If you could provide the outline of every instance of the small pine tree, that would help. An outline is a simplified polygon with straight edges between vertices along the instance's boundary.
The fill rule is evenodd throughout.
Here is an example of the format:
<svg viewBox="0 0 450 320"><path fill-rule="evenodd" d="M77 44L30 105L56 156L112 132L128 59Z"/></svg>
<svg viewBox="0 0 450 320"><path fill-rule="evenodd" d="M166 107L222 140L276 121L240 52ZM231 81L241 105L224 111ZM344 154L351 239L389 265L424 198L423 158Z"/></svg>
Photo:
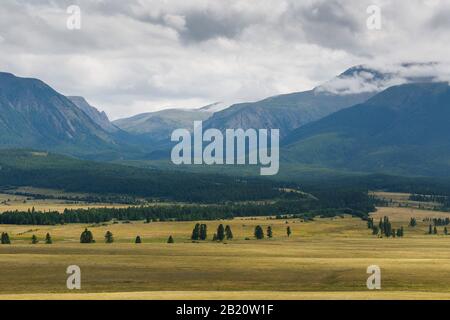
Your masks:
<svg viewBox="0 0 450 320"><path fill-rule="evenodd" d="M292 234L290 226L288 226L286 230L287 235L289 238L291 234Z"/></svg>
<svg viewBox="0 0 450 320"><path fill-rule="evenodd" d="M1 244L11 244L11 243L8 233L2 233L1 238Z"/></svg>
<svg viewBox="0 0 450 320"><path fill-rule="evenodd" d="M105 237L105 243L113 243L114 241L113 234L109 231L108 230L105 234L104 239Z"/></svg>
<svg viewBox="0 0 450 320"><path fill-rule="evenodd" d="M417 222L415 218L411 218L410 221L409 226L411 227L415 227L417 224Z"/></svg>
<svg viewBox="0 0 450 320"><path fill-rule="evenodd" d="M172 244L174 243L174 240L171 234L168 239L167 243Z"/></svg>
<svg viewBox="0 0 450 320"><path fill-rule="evenodd" d="M433 229L433 234L437 234L438 233L437 228L435 225Z"/></svg>
<svg viewBox="0 0 450 320"><path fill-rule="evenodd" d="M200 238L200 225L201 224L197 223L194 228L191 236L191 240L199 240Z"/></svg>
<svg viewBox="0 0 450 320"><path fill-rule="evenodd" d="M80 237L80 243L91 243L95 242L93 238L93 235L91 231L90 231L86 228L82 233Z"/></svg>
<svg viewBox="0 0 450 320"><path fill-rule="evenodd" d="M138 235L137 237L136 235L135 242L137 244L143 243L142 242L141 237Z"/></svg>
<svg viewBox="0 0 450 320"><path fill-rule="evenodd" d="M33 234L31 239L31 243L33 244L37 244L38 243L38 239L36 235Z"/></svg>
<svg viewBox="0 0 450 320"><path fill-rule="evenodd" d="M259 226L259 225L255 227L254 235L256 239L263 239L264 237L264 232L261 226Z"/></svg>
<svg viewBox="0 0 450 320"><path fill-rule="evenodd" d="M447 227L444 227L444 234L447 235L448 235L448 232Z"/></svg>
<svg viewBox="0 0 450 320"><path fill-rule="evenodd" d="M205 224L201 224L200 227L200 240L206 240L207 238L207 225Z"/></svg>
<svg viewBox="0 0 450 320"><path fill-rule="evenodd" d="M221 223L218 227L217 231L216 238L218 241L223 241L225 238L225 230L222 224Z"/></svg>
<svg viewBox="0 0 450 320"><path fill-rule="evenodd" d="M49 233L47 233L45 239L45 244L52 244L52 239Z"/></svg>
<svg viewBox="0 0 450 320"><path fill-rule="evenodd" d="M217 235L218 234L214 233L212 241L217 241L218 239Z"/></svg>
<svg viewBox="0 0 450 320"><path fill-rule="evenodd" d="M271 226L268 226L267 231L267 236L268 238L272 238L273 236L273 234Z"/></svg>
<svg viewBox="0 0 450 320"><path fill-rule="evenodd" d="M429 228L428 234L432 234L433 230L432 231L432 226L430 223Z"/></svg>
<svg viewBox="0 0 450 320"><path fill-rule="evenodd" d="M225 228L226 239L228 240L232 240L233 238L233 234L230 226L228 224Z"/></svg>

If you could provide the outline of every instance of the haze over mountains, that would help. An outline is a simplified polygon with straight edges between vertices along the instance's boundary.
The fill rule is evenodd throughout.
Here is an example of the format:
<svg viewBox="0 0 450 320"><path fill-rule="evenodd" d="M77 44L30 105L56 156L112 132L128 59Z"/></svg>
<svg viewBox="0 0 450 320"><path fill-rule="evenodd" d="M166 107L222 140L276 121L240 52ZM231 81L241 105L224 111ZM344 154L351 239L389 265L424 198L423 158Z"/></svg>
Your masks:
<svg viewBox="0 0 450 320"><path fill-rule="evenodd" d="M281 158L291 165L313 165L333 170L393 173L407 175L450 175L450 144L446 141L450 131L450 96L448 83L438 82L439 79L411 71L417 64L403 64L402 69L412 72L401 75L381 69L359 66L351 68L328 82L309 91L285 94L267 98L260 101L236 104L226 108L225 104L218 103L197 109L168 109L156 112L146 113L110 122L106 114L97 110L82 97L61 95L40 80L20 78L8 73L0 73L0 148L29 148L66 154L82 158L105 160L138 159L167 158L171 147L170 135L173 130L179 128L191 128L194 120L203 120L205 128L279 128L282 139ZM435 64L418 64L422 66L435 68Z"/></svg>
<svg viewBox="0 0 450 320"><path fill-rule="evenodd" d="M114 125L129 133L139 135L144 138L146 137L149 141L160 141L162 140L169 141L172 131L179 128L192 128L194 121L201 120L203 121L211 117L214 113L202 108L200 109L168 109L154 112L139 114L129 118L120 119L113 122Z"/></svg>

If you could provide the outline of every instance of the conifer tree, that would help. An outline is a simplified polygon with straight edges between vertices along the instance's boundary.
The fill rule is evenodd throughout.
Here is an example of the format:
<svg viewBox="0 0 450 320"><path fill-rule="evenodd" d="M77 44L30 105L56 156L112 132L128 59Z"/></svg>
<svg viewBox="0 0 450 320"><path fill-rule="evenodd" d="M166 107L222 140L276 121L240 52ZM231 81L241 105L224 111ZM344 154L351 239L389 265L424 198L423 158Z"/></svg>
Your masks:
<svg viewBox="0 0 450 320"><path fill-rule="evenodd" d="M233 238L233 234L230 226L228 224L225 228L226 239L228 240L232 240Z"/></svg>
<svg viewBox="0 0 450 320"><path fill-rule="evenodd" d="M257 239L263 239L264 237L264 232L261 226L259 226L259 225L255 227L255 230L254 235L256 238Z"/></svg>
<svg viewBox="0 0 450 320"><path fill-rule="evenodd" d="M200 225L201 224L197 223L194 228L192 233L191 240L199 240L200 238Z"/></svg>
<svg viewBox="0 0 450 320"><path fill-rule="evenodd" d="M448 235L448 232L447 227L444 227L444 234L447 235Z"/></svg>
<svg viewBox="0 0 450 320"><path fill-rule="evenodd" d="M272 238L273 236L273 234L271 226L268 226L267 231L267 236L268 238Z"/></svg>
<svg viewBox="0 0 450 320"><path fill-rule="evenodd" d="M403 226L402 226L398 229L397 230L397 237L403 237Z"/></svg>
<svg viewBox="0 0 450 320"><path fill-rule="evenodd" d="M36 235L33 234L31 239L31 243L33 244L37 244L38 243L38 239Z"/></svg>
<svg viewBox="0 0 450 320"><path fill-rule="evenodd" d="M137 236L136 236L135 240L135 244L138 244L142 243L141 237L139 235Z"/></svg>
<svg viewBox="0 0 450 320"><path fill-rule="evenodd" d="M214 232L212 241L217 241L218 239L216 232L215 234Z"/></svg>
<svg viewBox="0 0 450 320"><path fill-rule="evenodd" d="M171 234L168 239L167 243L172 244L174 243L174 240Z"/></svg>
<svg viewBox="0 0 450 320"><path fill-rule="evenodd" d="M206 240L207 238L207 225L205 224L201 224L200 227L200 235L199 233L200 240Z"/></svg>
<svg viewBox="0 0 450 320"><path fill-rule="evenodd" d="M379 232L379 228L375 226L374 226L372 230L372 235L377 235Z"/></svg>
<svg viewBox="0 0 450 320"><path fill-rule="evenodd" d="M288 226L286 230L287 235L289 238L292 232L291 231L291 230L290 226Z"/></svg>
<svg viewBox="0 0 450 320"><path fill-rule="evenodd" d="M104 239L105 237L105 243L113 243L114 241L113 234L109 231L108 230L105 234Z"/></svg>
<svg viewBox="0 0 450 320"><path fill-rule="evenodd" d="M438 233L437 228L435 225L433 229L433 234L437 234Z"/></svg>
<svg viewBox="0 0 450 320"><path fill-rule="evenodd" d="M383 219L382 226L382 232L388 237L392 236L392 229L391 224L388 217L385 216Z"/></svg>
<svg viewBox="0 0 450 320"><path fill-rule="evenodd" d="M52 244L52 242L53 244L52 239L49 233L47 233L45 239L45 244Z"/></svg>
<svg viewBox="0 0 450 320"><path fill-rule="evenodd" d="M1 240L1 244L11 244L11 243L8 233L3 233L2 231Z"/></svg>
<svg viewBox="0 0 450 320"><path fill-rule="evenodd" d="M432 234L432 226L430 223L429 228L428 234Z"/></svg>
<svg viewBox="0 0 450 320"><path fill-rule="evenodd" d="M91 231L90 231L86 228L82 233L80 237L80 243L91 243L95 242L93 238L93 235Z"/></svg>
<svg viewBox="0 0 450 320"><path fill-rule="evenodd" d="M218 227L216 237L218 241L223 241L225 238L225 230L222 224L221 223Z"/></svg>

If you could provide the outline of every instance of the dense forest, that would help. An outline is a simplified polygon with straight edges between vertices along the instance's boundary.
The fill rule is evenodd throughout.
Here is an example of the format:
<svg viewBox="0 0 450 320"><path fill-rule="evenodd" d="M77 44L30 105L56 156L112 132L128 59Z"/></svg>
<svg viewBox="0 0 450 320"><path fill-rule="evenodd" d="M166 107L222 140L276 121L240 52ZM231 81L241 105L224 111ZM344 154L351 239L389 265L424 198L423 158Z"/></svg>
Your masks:
<svg viewBox="0 0 450 320"><path fill-rule="evenodd" d="M138 168L120 165L79 160L60 155L20 150L0 150L0 187L10 187L29 186L63 190L69 192L79 192L106 195L124 195L196 203L219 203L229 201L245 201L275 199L283 196L282 188L298 188L295 184L282 183L260 178L241 178L215 174L205 174L171 171L164 171Z"/></svg>

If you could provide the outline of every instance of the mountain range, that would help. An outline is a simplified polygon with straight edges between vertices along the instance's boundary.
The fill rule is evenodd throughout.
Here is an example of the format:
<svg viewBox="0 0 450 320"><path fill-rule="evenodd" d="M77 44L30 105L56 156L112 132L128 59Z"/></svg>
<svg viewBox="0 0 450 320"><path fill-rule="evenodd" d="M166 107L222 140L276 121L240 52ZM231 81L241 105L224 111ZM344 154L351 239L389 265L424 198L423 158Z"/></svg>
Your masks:
<svg viewBox="0 0 450 320"><path fill-rule="evenodd" d="M82 97L62 95L38 79L20 78L8 73L0 73L0 148L29 148L59 153L87 159L106 160L136 159L147 160L162 158L166 160L171 147L170 135L173 130L179 128L191 128L194 120L203 120L205 128L279 128L282 139L282 167L311 166L346 172L376 172L427 176L450 175L450 146L446 138L450 132L450 94L448 84L429 77L401 79L396 74L363 66L358 66L349 69L333 79L309 91L285 94L267 98L260 101L236 104L229 106L219 103L196 109L171 109L141 114L132 117L111 122L105 113L97 110Z"/></svg>
<svg viewBox="0 0 450 320"><path fill-rule="evenodd" d="M448 83L413 83L390 87L365 102L335 113L318 121L294 130L284 141L285 156L291 161L359 172L385 172L409 175L422 175L429 176L450 175L450 139L450 88Z"/></svg>
<svg viewBox="0 0 450 320"><path fill-rule="evenodd" d="M5 148L29 148L49 150L76 155L85 156L95 153L116 151L121 148L111 135L91 119L89 115L75 105L70 99L59 93L43 82L37 79L20 78L8 73L0 73L0 147Z"/></svg>
<svg viewBox="0 0 450 320"><path fill-rule="evenodd" d="M199 120L203 121L209 119L214 113L202 108L200 109L167 109L155 112L139 114L129 118L120 119L113 122L113 125L129 133L140 136L145 141L169 141L172 131L179 128L192 128L194 121Z"/></svg>
<svg viewBox="0 0 450 320"><path fill-rule="evenodd" d="M241 128L245 129L254 128L268 128L280 129L280 133L281 137L286 137L292 130L314 121L322 118L332 113L351 106L365 101L377 93L376 87L371 90L362 92L341 94L332 92L323 87L318 87L308 91L285 94L271 97L256 102L235 104L224 110L216 113L206 122L205 127L210 128L224 129L229 128ZM348 70L337 77L337 81L359 76L361 74L369 74L376 78L382 77L381 74L371 69L363 67L356 67Z"/></svg>

